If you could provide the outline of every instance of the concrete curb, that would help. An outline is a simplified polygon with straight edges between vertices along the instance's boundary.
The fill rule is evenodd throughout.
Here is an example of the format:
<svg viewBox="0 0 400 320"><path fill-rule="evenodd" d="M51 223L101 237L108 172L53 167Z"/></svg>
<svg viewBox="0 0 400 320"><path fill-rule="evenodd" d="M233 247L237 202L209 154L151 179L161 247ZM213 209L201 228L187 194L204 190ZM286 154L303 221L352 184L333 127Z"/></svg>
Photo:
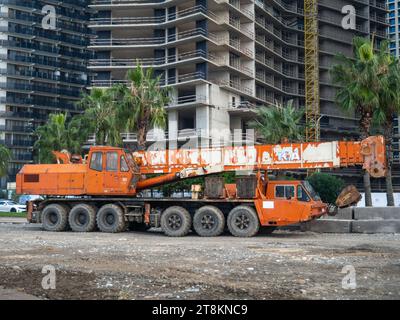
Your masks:
<svg viewBox="0 0 400 320"><path fill-rule="evenodd" d="M400 233L400 219L392 220L353 220L352 223L351 232L356 233L374 234L375 233Z"/></svg>
<svg viewBox="0 0 400 320"><path fill-rule="evenodd" d="M352 228L351 229L352 220L336 220L322 219L318 219L309 222L303 223L301 226L301 230L304 231L309 231L319 233L350 233Z"/></svg>
<svg viewBox="0 0 400 320"><path fill-rule="evenodd" d="M383 208L375 207L373 208L354 208L354 219L357 220L376 220L374 219L383 220L395 220L400 219L400 208L398 207L391 207Z"/></svg>

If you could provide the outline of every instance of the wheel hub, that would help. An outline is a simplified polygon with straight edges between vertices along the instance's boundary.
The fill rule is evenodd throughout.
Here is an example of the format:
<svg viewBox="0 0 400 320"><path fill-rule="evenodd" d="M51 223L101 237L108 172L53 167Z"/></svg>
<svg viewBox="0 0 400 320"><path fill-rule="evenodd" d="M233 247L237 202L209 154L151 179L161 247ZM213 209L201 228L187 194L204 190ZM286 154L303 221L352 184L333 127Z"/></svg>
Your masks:
<svg viewBox="0 0 400 320"><path fill-rule="evenodd" d="M180 228L182 224L182 221L179 215L175 214L172 214L168 219L168 224L171 229L176 230Z"/></svg>
<svg viewBox="0 0 400 320"><path fill-rule="evenodd" d="M107 224L111 225L114 224L115 220L115 218L113 214L112 213L108 213L105 218Z"/></svg>
<svg viewBox="0 0 400 320"><path fill-rule="evenodd" d="M58 217L56 213L55 212L51 212L49 215L49 218L48 218L51 224L53 224L53 225L57 223L58 219Z"/></svg>
<svg viewBox="0 0 400 320"><path fill-rule="evenodd" d="M250 223L250 219L244 214L240 214L242 215L238 215L235 219L235 224L239 229L243 230L248 228Z"/></svg>
<svg viewBox="0 0 400 320"><path fill-rule="evenodd" d="M215 220L213 216L211 215L204 215L201 220L201 224L203 229L207 229L209 230L213 228L215 224Z"/></svg>
<svg viewBox="0 0 400 320"><path fill-rule="evenodd" d="M86 214L82 212L83 213L79 213L77 217L77 220L78 224L83 225L87 222L87 218Z"/></svg>

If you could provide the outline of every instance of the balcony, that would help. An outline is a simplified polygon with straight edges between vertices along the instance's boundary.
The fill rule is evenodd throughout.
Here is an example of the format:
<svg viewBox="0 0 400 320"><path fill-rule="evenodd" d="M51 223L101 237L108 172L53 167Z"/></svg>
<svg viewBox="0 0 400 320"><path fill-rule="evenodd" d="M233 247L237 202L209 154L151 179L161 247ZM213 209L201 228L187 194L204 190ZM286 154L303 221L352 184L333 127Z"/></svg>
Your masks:
<svg viewBox="0 0 400 320"><path fill-rule="evenodd" d="M12 140L14 141L8 140L0 140L0 144L2 144L6 146L11 148L15 147L32 148L34 143L34 141L24 140Z"/></svg>
<svg viewBox="0 0 400 320"><path fill-rule="evenodd" d="M42 114L31 112L15 112L8 111L4 112L0 112L0 117L12 119L27 119L34 120L32 119L43 120L47 120L48 116L47 114Z"/></svg>
<svg viewBox="0 0 400 320"><path fill-rule="evenodd" d="M2 89L12 91L10 90L20 91L37 92L46 93L54 95L61 95L75 98L80 97L82 92L79 90L56 88L46 85L30 84L16 83L2 82L4 83L0 83L0 88Z"/></svg>
<svg viewBox="0 0 400 320"><path fill-rule="evenodd" d="M208 54L208 59L216 65L222 67L226 67L240 73L246 77L248 78L252 78L254 77L253 73L253 70L245 66L239 61L230 61L230 59L225 57L221 57L213 54Z"/></svg>
<svg viewBox="0 0 400 320"><path fill-rule="evenodd" d="M172 99L172 100L168 106L168 108L173 108L186 106L199 105L208 105L208 101L206 96L198 95L188 95L186 96L180 96Z"/></svg>
<svg viewBox="0 0 400 320"><path fill-rule="evenodd" d="M0 69L0 74L6 75L6 76L11 78L16 77L34 78L52 81L57 82L62 82L70 84L79 85L85 86L88 82L82 79L70 77L68 78L64 76L57 76L53 74L49 74L44 72L39 72L25 69L22 69L18 71L8 71L5 69Z"/></svg>
<svg viewBox="0 0 400 320"><path fill-rule="evenodd" d="M205 74L201 72L191 72L193 73L180 74L175 77L169 77L167 82L166 83L165 79L161 79L159 84L160 86L171 85L177 85L183 83L194 81L205 80ZM111 87L114 85L123 84L129 86L131 81L125 80L109 79L111 80L92 80L91 82L91 86L94 87Z"/></svg>
<svg viewBox="0 0 400 320"><path fill-rule="evenodd" d="M0 125L0 133L1 131L6 132L12 132L29 133L33 133L34 129L34 128L30 126L26 126L8 125Z"/></svg>
<svg viewBox="0 0 400 320"><path fill-rule="evenodd" d="M139 25L156 25L158 26L165 23L169 23L186 17L191 16L198 14L209 15L214 15L208 11L207 8L201 5L196 6L180 10L165 16L155 17L156 16L140 17L120 17L100 18L96 18L90 19L90 27L109 26L116 26Z"/></svg>
<svg viewBox="0 0 400 320"><path fill-rule="evenodd" d="M74 112L79 112L75 104L71 102L59 102L51 101L50 99L40 100L36 98L21 98L8 96L7 98L0 98L0 102L9 105L15 105L31 107L34 106L39 106L43 108L53 109L58 111L67 110Z"/></svg>
<svg viewBox="0 0 400 320"><path fill-rule="evenodd" d="M253 96L253 91L251 88L244 86L239 82L230 80L209 80L212 82L220 86L224 87L228 89L232 89L236 92L250 96Z"/></svg>
<svg viewBox="0 0 400 320"><path fill-rule="evenodd" d="M107 67L124 68L131 68L135 67L139 64L145 67L164 67L168 66L182 62L192 61L198 58L207 58L207 53L202 50L191 51L182 53L177 55L173 55L165 57L159 58L149 58L127 59L119 59L115 58L107 59L97 59L89 61L89 68L94 69Z"/></svg>
<svg viewBox="0 0 400 320"><path fill-rule="evenodd" d="M89 16L88 14L82 14L72 13L70 12L72 11L65 7L65 6L66 5L62 3L65 2L71 4L73 0L69 0L65 1L61 1L57 2L58 8L57 13L60 15L68 17L74 20L84 20L82 21L88 20ZM15 0L2 0L2 5L14 6L19 7L27 8L33 10L38 10L36 9L41 8L44 6L39 2L35 1ZM87 5L77 1L73 4L83 8Z"/></svg>
<svg viewBox="0 0 400 320"><path fill-rule="evenodd" d="M2 40L0 40L0 46L11 48L18 48L27 49L33 51L40 51L52 54L56 56L61 55L84 60L91 58L91 54L86 52L67 51L69 50L59 48L57 45L55 46L40 44L36 42L28 41L3 40Z"/></svg>
<svg viewBox="0 0 400 320"><path fill-rule="evenodd" d="M71 63L67 62L58 62L55 60L51 60L45 57L35 57L13 54L6 55L2 54L4 55L0 55L0 60L6 60L12 62L20 62L29 64L33 64L47 66L51 66L57 68L82 72L87 72L86 68L84 64Z"/></svg>
<svg viewBox="0 0 400 320"><path fill-rule="evenodd" d="M235 20L231 17L221 17L215 14L202 5L198 5L193 7L183 9L165 16L157 17L153 16L143 17L120 17L98 18L91 19L89 27L93 28L116 27L139 26L155 26L160 27L165 24L169 24L181 19L186 18L194 19L193 15L200 15L206 17L218 25L227 25L234 28L237 31L249 38L254 40L254 33L250 30L248 28L242 27L240 21Z"/></svg>

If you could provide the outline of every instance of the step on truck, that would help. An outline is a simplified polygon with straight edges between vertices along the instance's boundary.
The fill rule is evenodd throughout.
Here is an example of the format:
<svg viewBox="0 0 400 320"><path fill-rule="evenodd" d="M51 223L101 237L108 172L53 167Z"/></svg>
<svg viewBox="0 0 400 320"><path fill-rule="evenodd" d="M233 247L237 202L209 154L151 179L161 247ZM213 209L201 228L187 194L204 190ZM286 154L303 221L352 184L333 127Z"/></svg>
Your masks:
<svg viewBox="0 0 400 320"><path fill-rule="evenodd" d="M329 209L307 181L268 180L270 170L306 170L329 169L361 166L375 178L385 176L386 164L384 139L380 136L374 136L358 142L344 141L245 146L132 152L126 149L106 146L93 146L86 157L71 156L66 152L54 152L58 164L26 164L17 175L17 194L39 194L44 198L28 202L27 220L32 223L41 223L46 231L62 231L89 232L97 230L110 233L121 232L127 230L145 230L152 227L160 228L168 236L183 237L193 230L200 236L209 237L218 236L227 229L233 236L244 237L254 236L262 226L268 233L279 227L308 221L329 213ZM189 198L163 197L148 197L146 190L181 180L205 176L205 186L201 196L195 191L196 197ZM348 187L339 202L341 207L352 205L360 198ZM218 173L237 171L236 183L226 185Z"/></svg>

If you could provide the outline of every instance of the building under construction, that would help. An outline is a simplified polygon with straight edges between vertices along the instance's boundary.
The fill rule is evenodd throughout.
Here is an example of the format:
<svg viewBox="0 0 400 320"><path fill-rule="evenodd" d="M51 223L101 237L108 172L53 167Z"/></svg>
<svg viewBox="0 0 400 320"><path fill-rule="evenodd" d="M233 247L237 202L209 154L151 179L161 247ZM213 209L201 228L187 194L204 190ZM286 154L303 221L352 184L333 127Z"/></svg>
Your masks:
<svg viewBox="0 0 400 320"><path fill-rule="evenodd" d="M387 9L385 0L284 0L140 0L93 0L91 6L96 12L89 25L98 35L92 40L90 48L96 51L96 59L90 61L90 68L94 72L93 87L107 87L125 80L126 71L140 62L143 66L152 66L162 77L162 83L175 88L174 98L168 109L168 139L185 139L200 134L204 139L219 140L218 136L238 128L245 134L248 120L254 116L254 108L261 105L287 102L292 99L295 106L303 107L307 105L308 123L321 129L309 132L308 140L357 137L357 116L342 113L335 103L335 88L330 82L329 71L337 53L352 54L352 38L357 35L367 37L374 33L377 43L387 38ZM344 30L342 26L342 7L352 5L356 10L356 30ZM136 137L127 135L126 142ZM349 177L355 174L350 172Z"/></svg>

